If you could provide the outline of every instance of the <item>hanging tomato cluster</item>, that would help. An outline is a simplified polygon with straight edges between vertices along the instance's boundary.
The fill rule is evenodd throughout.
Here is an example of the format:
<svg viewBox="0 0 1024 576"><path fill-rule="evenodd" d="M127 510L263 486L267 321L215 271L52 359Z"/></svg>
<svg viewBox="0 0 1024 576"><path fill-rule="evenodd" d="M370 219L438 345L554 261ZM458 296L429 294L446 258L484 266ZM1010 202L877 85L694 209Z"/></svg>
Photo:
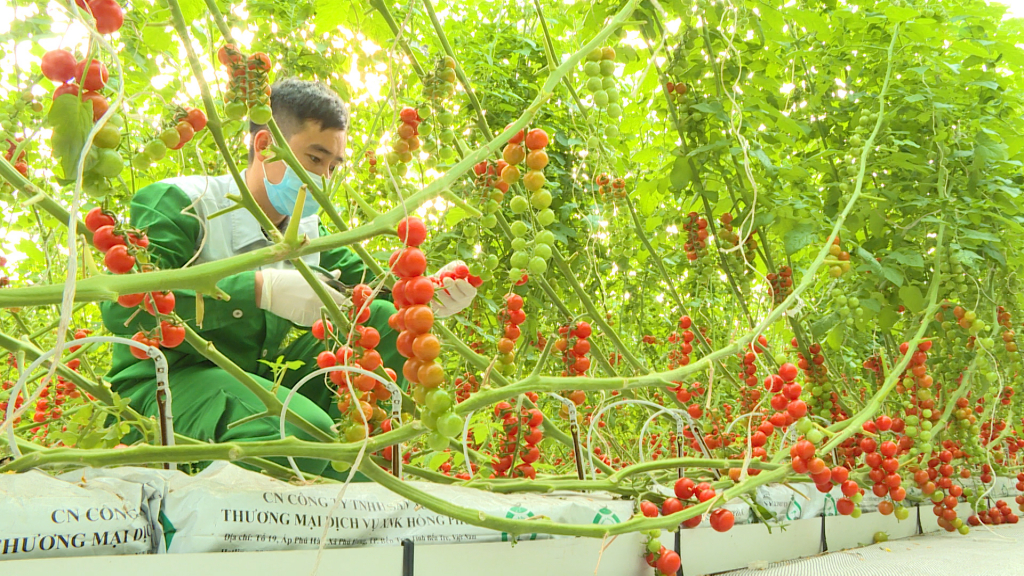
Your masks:
<svg viewBox="0 0 1024 576"><path fill-rule="evenodd" d="M399 176L404 176L407 171L407 164L414 160L413 152L419 150L421 143L419 137L419 127L422 119L418 111L414 108L406 106L400 111L398 124L396 130L396 137L392 144L392 148L386 157L387 163L397 169Z"/></svg>
<svg viewBox="0 0 1024 576"><path fill-rule="evenodd" d="M543 413L535 408L531 409L521 408L518 418L513 407L507 402L499 402L494 409L494 415L502 420L503 432L498 435L496 456L492 463L493 477L520 477L533 479L537 476L533 464L541 457L538 445L543 438L543 432L540 427L543 422ZM533 391L525 394L532 402L537 403L538 396Z"/></svg>
<svg viewBox="0 0 1024 576"><path fill-rule="evenodd" d="M519 339L521 335L520 325L526 320L526 315L523 309L524 303L522 297L517 294L510 294L505 296L505 307L499 314L499 319L503 324L503 337L498 340L497 345L498 354L496 368L503 375L511 375L515 368L515 344Z"/></svg>
<svg viewBox="0 0 1024 576"><path fill-rule="evenodd" d="M622 108L619 102L619 93L614 75L616 53L614 48L610 46L593 49L586 57L583 69L587 77L586 88L592 95L594 104L597 109L604 110L610 119L616 119L621 116ZM618 132L618 128L613 124L608 125L615 128L612 135L606 132L605 136L614 137Z"/></svg>
<svg viewBox="0 0 1024 576"><path fill-rule="evenodd" d="M729 260L729 264L732 269L747 271L748 266L738 251L728 251L741 243L739 233L735 231L733 224L733 217L731 213L724 213L719 217L720 226L717 232L716 238L721 241L722 246L726 251L723 256ZM743 242L743 249L752 254L756 252L757 246L757 242L752 233L748 234L746 238ZM751 260L748 256L747 261Z"/></svg>
<svg viewBox="0 0 1024 576"><path fill-rule="evenodd" d="M431 333L434 316L429 304L434 295L434 279L423 276L426 269L426 257L418 247L426 240L426 227L420 218L407 217L398 224L397 234L406 247L394 252L389 261L392 271L399 279L391 290L397 312L390 317L389 325L400 333L395 346L399 353L407 359L403 366L403 374L410 383L413 400L422 408L422 421L431 432L427 439L428 445L432 450L441 451L448 447L450 439L462 433L463 419L451 410L454 403L450 393L441 387L445 378L444 367L436 361L440 353L441 344L437 336Z"/></svg>
<svg viewBox="0 0 1024 576"><path fill-rule="evenodd" d="M377 172L376 168L377 162L376 152L371 149L365 152L365 156L367 163L367 172L371 179L376 176Z"/></svg>
<svg viewBox="0 0 1024 576"><path fill-rule="evenodd" d="M563 354L562 358L563 368L561 373L562 377L571 376L585 376L591 365L591 361L588 357L591 347L588 339L592 333L591 325L584 321L579 321L571 330L569 326L560 326L559 331L560 337L555 344L555 349Z"/></svg>
<svg viewBox="0 0 1024 576"><path fill-rule="evenodd" d="M679 334L674 333L669 336L669 343L677 343L681 338L682 342L678 349L670 350L668 358L669 362L669 368L674 369L679 367L689 365L693 348L693 342L695 335L692 329L692 319L687 315L683 315L679 320L679 328L683 331Z"/></svg>
<svg viewBox="0 0 1024 576"><path fill-rule="evenodd" d="M218 50L218 61L229 70L230 80L228 90L224 93L225 107L225 116L231 120L242 121L248 113L251 122L260 125L266 125L272 117L272 110L270 104L271 89L269 83L269 72L271 68L271 60L264 52L255 53L247 57L234 44L226 44Z"/></svg>
<svg viewBox="0 0 1024 576"><path fill-rule="evenodd" d="M696 261L707 254L708 223L705 218L698 215L697 212L690 212L682 224L683 230L687 232L687 241L684 245L688 260L692 262Z"/></svg>
<svg viewBox="0 0 1024 576"><path fill-rule="evenodd" d="M452 127L454 123L454 115L447 109L451 106L444 100L455 94L456 64L454 59L446 55L438 58L435 62L435 68L423 79L423 96L427 102L418 108L418 113L423 121L419 128L419 135L424 138L422 145L423 151L430 155L425 162L428 168L436 165L438 157L446 162L455 157L454 143L456 135ZM437 123L436 129L427 119L434 117Z"/></svg>
<svg viewBox="0 0 1024 576"><path fill-rule="evenodd" d="M118 224L114 214L97 206L88 212L85 221L86 226L93 235L92 241L95 247L105 254L104 262L109 271L115 274L123 274L131 271L137 263L137 256L145 254L145 250L149 243L148 237L140 230L125 227Z"/></svg>
<svg viewBox="0 0 1024 576"><path fill-rule="evenodd" d="M667 93L676 104L686 104L687 100L686 95L688 91L687 85L683 82L674 82L670 80L664 83L665 93Z"/></svg>
<svg viewBox="0 0 1024 576"><path fill-rule="evenodd" d="M626 183L624 179L620 177L612 179L607 173L603 173L595 177L594 182L596 186L596 192L601 200L618 200L626 197Z"/></svg>
<svg viewBox="0 0 1024 576"><path fill-rule="evenodd" d="M166 154L167 149L178 150L193 139L195 135L207 126L207 118L205 112L197 108L185 108L177 107L173 116L165 125L156 138L151 139L144 145L143 150L135 155L132 159L132 163L135 168L142 170L147 168L154 162L161 160Z"/></svg>
<svg viewBox="0 0 1024 576"><path fill-rule="evenodd" d="M821 353L822 349L820 344L816 342L809 345L810 361L801 352L797 351L798 359L798 366L803 372L805 382L809 387L811 395L808 401L808 410L815 415L826 418L833 417L846 419L838 403L838 395L828 383L828 369L825 363L825 358ZM791 344L793 348L798 348L798 341L793 337Z"/></svg>
<svg viewBox="0 0 1024 576"><path fill-rule="evenodd" d="M122 7L114 0L75 0L77 5L91 14L94 18L97 31L102 34L110 34L117 31L122 27L124 19L124 13Z"/></svg>
<svg viewBox="0 0 1024 576"><path fill-rule="evenodd" d="M340 341L330 321L317 320L311 328L312 336L327 343L326 349L318 354L316 361L319 368L327 368L335 366L355 366L371 372L382 366L382 358L376 348L380 341L380 335L376 328L364 325L370 318L370 305L374 299L372 287L359 283L352 291L352 306L348 311L353 324L353 339L350 346ZM336 388L337 403L340 413L351 420L344 429L345 438L350 441L359 441L373 433L375 427L385 432L386 414L378 403L391 399L391 391L374 377L339 370L329 373L329 379ZM389 368L384 368L386 374L393 382L397 375ZM355 392L357 402L353 403L349 390L349 383Z"/></svg>
<svg viewBox="0 0 1024 576"><path fill-rule="evenodd" d="M829 265L828 272L829 276L833 278L837 278L850 271L851 267L850 259L850 255L847 251L843 251L840 245L840 239L838 234L829 248L831 258L825 261Z"/></svg>
<svg viewBox="0 0 1024 576"><path fill-rule="evenodd" d="M480 382L474 373L466 372L463 376L455 378L454 383L456 391L456 402L460 403L468 399L470 395L480 390Z"/></svg>
<svg viewBox="0 0 1024 576"><path fill-rule="evenodd" d="M766 277L770 285L770 289L773 299L775 305L781 304L792 292L792 271L789 266L783 265L778 268L778 273L768 273Z"/></svg>

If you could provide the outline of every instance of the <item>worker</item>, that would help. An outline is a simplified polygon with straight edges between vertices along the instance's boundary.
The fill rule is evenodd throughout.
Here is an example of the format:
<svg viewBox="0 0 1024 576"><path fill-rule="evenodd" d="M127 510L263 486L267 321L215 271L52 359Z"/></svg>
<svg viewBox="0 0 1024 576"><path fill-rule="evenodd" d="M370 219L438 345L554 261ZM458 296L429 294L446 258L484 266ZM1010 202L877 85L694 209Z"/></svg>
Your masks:
<svg viewBox="0 0 1024 576"><path fill-rule="evenodd" d="M282 402L300 379L317 369L316 356L325 346L308 331L289 342L287 338L293 327L308 329L321 315L322 303L307 282L289 262L278 262L221 279L217 285L230 299L202 298L202 322L198 325L195 291L175 290L175 312L195 331L260 385L275 392ZM240 192L232 175L175 177L142 187L133 197L130 208L130 226L147 231L152 262L164 270L221 260L273 244L249 210L230 210ZM205 442L258 441L280 439L279 419L271 416L243 421L266 410L260 399L234 376L213 363L187 343L162 351L167 356L175 432ZM299 162L314 178L327 177L345 161L349 116L344 102L324 84L291 78L272 85L271 102L273 117ZM299 177L284 161L269 162L273 138L267 126L250 124L249 167L240 174L257 204L281 232L285 230L301 189ZM107 376L113 391L131 401L131 406L147 416L157 416L154 362L135 358L127 345L117 344ZM329 433L339 416L336 393L322 377L304 384L288 405L290 409L321 430ZM343 284L371 283L376 279L356 254L346 247L302 256L302 261L328 271ZM155 316L135 308L126 308L113 301L101 304L103 323L112 334L127 337L156 328ZM367 325L375 327L382 337L377 348L385 365L401 375L402 359L395 348L397 333L387 325L395 307L380 295L373 303ZM469 305L477 291L467 281L446 278L432 305L437 317L451 316ZM312 238L328 234L317 216L319 206L307 191L298 231ZM297 459L300 468L309 473L322 474L329 462L315 459ZM350 300L327 285L323 287L346 311ZM310 441L311 436L287 422L286 434ZM280 373L281 365L297 361L303 364ZM451 270L458 261L441 270Z"/></svg>

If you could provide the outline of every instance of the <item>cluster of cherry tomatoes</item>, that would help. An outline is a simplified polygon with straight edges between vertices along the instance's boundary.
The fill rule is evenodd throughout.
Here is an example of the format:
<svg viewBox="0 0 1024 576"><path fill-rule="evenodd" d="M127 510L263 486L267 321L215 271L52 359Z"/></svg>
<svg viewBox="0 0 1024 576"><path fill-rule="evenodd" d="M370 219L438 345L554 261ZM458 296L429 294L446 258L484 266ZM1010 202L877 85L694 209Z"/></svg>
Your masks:
<svg viewBox="0 0 1024 576"><path fill-rule="evenodd" d="M509 375L514 371L515 353L514 348L521 335L520 325L526 320L526 315L523 309L524 305L522 297L515 293L506 295L504 308L499 314L499 319L503 324L503 334L497 343L497 350L498 354L496 368L502 374Z"/></svg>
<svg viewBox="0 0 1024 576"><path fill-rule="evenodd" d="M267 54L260 52L252 54L247 57L234 44L226 44L218 50L218 60L228 71L230 75L229 89L224 93L225 107L225 115L229 120L240 121L248 115L251 122L258 125L266 125L272 117L272 110L270 104L271 88L269 82L269 72L271 68L271 60Z"/></svg>
<svg viewBox="0 0 1024 576"><path fill-rule="evenodd" d="M413 161L414 157L413 153L420 149L421 143L419 138L422 119L417 109L406 106L399 112L399 120L396 130L396 137L386 158L389 165L399 167L399 175L404 175L406 170L405 165Z"/></svg>
<svg viewBox="0 0 1024 576"><path fill-rule="evenodd" d="M86 226L93 235L92 244L104 254L104 263L110 272L116 274L122 274L130 272L136 265L138 255L144 254L149 241L145 233L119 225L114 214L99 207L90 210L85 219Z"/></svg>
<svg viewBox="0 0 1024 576"><path fill-rule="evenodd" d="M695 212L690 212L684 220L682 224L683 229L687 234L687 240L684 246L688 260L692 262L697 260L707 254L707 241L709 234L707 220Z"/></svg>
<svg viewBox="0 0 1024 576"><path fill-rule="evenodd" d="M562 353L562 360L563 368L561 373L562 377L571 376L585 376L591 365L591 361L588 356L591 346L588 339L592 333L592 327L588 322L580 321L573 327L566 325L559 328L560 337L554 344L555 349Z"/></svg>
<svg viewBox="0 0 1024 576"><path fill-rule="evenodd" d="M148 168L151 164L164 158L168 149L173 150L178 150L193 139L195 135L207 126L207 118L205 112L197 108L183 108L179 107L157 137L151 139L144 145L142 150L132 158L132 163L135 168L142 170Z"/></svg>
<svg viewBox="0 0 1024 576"><path fill-rule="evenodd" d="M842 250L840 243L840 239L837 235L829 249L830 259L825 262L829 264L828 273L832 278L838 278L851 270L850 256L849 252Z"/></svg>
<svg viewBox="0 0 1024 576"><path fill-rule="evenodd" d="M382 358L376 348L380 342L380 334L376 328L365 325L371 315L370 306L374 298L372 287L359 283L352 291L352 306L349 311L353 326L352 346L342 343L329 321L317 320L310 329L314 337L325 342L326 349L318 354L316 361L319 368L327 368L335 366L357 366L367 371L376 371L382 364ZM390 426L384 411L377 403L390 400L391 391L377 379L363 374L354 375L349 372L340 370L329 373L329 379L335 387L339 412L351 420L343 430L347 441L359 441L371 434L375 426L386 432ZM384 368L386 374L393 382L397 375L389 368ZM349 390L350 383L356 395L356 402L353 402Z"/></svg>
<svg viewBox="0 0 1024 576"><path fill-rule="evenodd" d="M620 177L611 178L608 174L603 173L594 177L594 183L596 186L596 192L599 198L603 200L607 199L616 200L625 198L627 194L626 189L626 183L624 179Z"/></svg>
<svg viewBox="0 0 1024 576"><path fill-rule="evenodd" d="M587 77L586 88L592 94L594 105L597 109L604 110L609 118L616 119L621 116L622 110L616 80L614 76L616 52L614 47L607 46L600 48L596 48L587 54L583 67L584 73ZM613 137L618 134L618 128L612 124L608 125L614 129L609 133L606 127L605 136Z"/></svg>
<svg viewBox="0 0 1024 576"><path fill-rule="evenodd" d="M784 265L779 267L777 273L769 273L765 276L769 282L770 291L773 299L773 303L777 305L783 302L792 292L793 288L792 271L789 266Z"/></svg>
<svg viewBox="0 0 1024 576"><path fill-rule="evenodd" d="M19 150L20 144L23 140L21 137L14 139L8 139L0 140L0 144L7 142L8 148L4 155L6 161L14 163L14 168L23 176L27 176L29 167L26 161L26 153L24 149ZM15 161L15 154L17 154L17 158Z"/></svg>
<svg viewBox="0 0 1024 576"><path fill-rule="evenodd" d="M494 415L502 420L503 432L498 438L496 456L492 463L494 477L520 477L533 479L537 476L533 464L541 457L538 445L543 439L543 432L540 427L543 422L543 413L535 408L531 409L521 408L517 417L514 407L507 402L499 402L494 409ZM536 393L529 392L525 395L536 404L538 398Z"/></svg>

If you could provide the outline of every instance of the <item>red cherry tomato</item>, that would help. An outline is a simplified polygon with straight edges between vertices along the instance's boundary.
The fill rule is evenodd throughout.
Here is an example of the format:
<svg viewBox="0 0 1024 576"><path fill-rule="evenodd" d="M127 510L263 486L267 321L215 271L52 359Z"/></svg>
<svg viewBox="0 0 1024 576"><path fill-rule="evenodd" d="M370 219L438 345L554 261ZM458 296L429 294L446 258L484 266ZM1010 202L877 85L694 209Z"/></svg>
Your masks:
<svg viewBox="0 0 1024 576"><path fill-rule="evenodd" d="M134 256L129 253L127 248L124 244L111 247L106 253L104 258L104 262L107 268L114 274L121 274L129 272L134 267L136 260Z"/></svg>
<svg viewBox="0 0 1024 576"><path fill-rule="evenodd" d="M41 59L41 69L44 76L53 82L64 83L74 78L77 64L77 60L71 52L61 49L48 51Z"/></svg>
<svg viewBox="0 0 1024 576"><path fill-rule="evenodd" d="M148 313L155 315L156 311L162 314L169 314L174 310L175 304L175 297L173 292L168 291L166 292L155 292L144 295L144 305Z"/></svg>
<svg viewBox="0 0 1024 576"><path fill-rule="evenodd" d="M207 118L203 110L196 108L190 108L188 111L185 121L189 123L195 132L199 132L205 128L207 124Z"/></svg>
<svg viewBox="0 0 1024 576"><path fill-rule="evenodd" d="M186 332L184 326L174 324L165 320L161 321L161 332L160 345L166 348L173 348L178 346L184 341Z"/></svg>
<svg viewBox="0 0 1024 576"><path fill-rule="evenodd" d="M89 231L96 232L101 226L112 226L116 224L116 220L110 213L106 212L100 207L95 207L88 212L85 221L86 226Z"/></svg>
<svg viewBox="0 0 1024 576"><path fill-rule="evenodd" d="M89 7L96 21L96 30L102 34L108 34L118 31L123 24L124 18L124 12L120 5L114 0L93 0L89 3Z"/></svg>
<svg viewBox="0 0 1024 576"><path fill-rule="evenodd" d="M106 252L115 246L122 246L126 245L124 237L115 233L113 225L106 225L98 228L94 231L93 238L93 245L102 252Z"/></svg>

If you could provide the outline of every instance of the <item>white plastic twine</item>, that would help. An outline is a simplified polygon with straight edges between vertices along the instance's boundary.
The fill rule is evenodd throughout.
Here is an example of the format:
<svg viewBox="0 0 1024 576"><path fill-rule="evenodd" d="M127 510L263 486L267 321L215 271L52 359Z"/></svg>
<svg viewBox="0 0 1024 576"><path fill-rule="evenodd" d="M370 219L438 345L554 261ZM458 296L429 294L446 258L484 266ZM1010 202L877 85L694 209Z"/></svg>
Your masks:
<svg viewBox="0 0 1024 576"><path fill-rule="evenodd" d="M641 460L644 460L644 446L643 439L650 424L661 415L666 414L672 416L676 424L677 437L681 436L683 432L682 419L677 415L672 413L674 409L666 407L651 415L645 422L640 432L638 448Z"/></svg>
<svg viewBox="0 0 1024 576"><path fill-rule="evenodd" d="M587 439L588 453L588 462L591 468L591 477L596 480L596 465L594 464L593 451L589 449L591 442L594 429L604 412L613 407L625 404L635 404L642 405L653 408L657 410L666 412L674 418L677 422L677 426L681 426L681 417L685 418L690 429L698 443L705 457L710 458L710 454L707 449L694 422L685 411L676 409L671 409L652 402L640 400L629 399L615 402L604 407L595 414L588 429Z"/></svg>
<svg viewBox="0 0 1024 576"><path fill-rule="evenodd" d="M289 404L302 385L316 377L335 371L341 371L360 374L370 377L382 384L391 392L391 419L400 419L401 413L402 397L401 390L392 382L372 372L353 366L334 366L314 371L303 378L291 389L282 406L280 417L280 435L282 440L286 438L285 428L286 422L285 417ZM305 478L292 457L286 456L293 471L299 479ZM399 443L394 449L400 449Z"/></svg>
<svg viewBox="0 0 1024 576"><path fill-rule="evenodd" d="M161 414L161 441L164 446L174 446L174 439L171 391L168 382L167 360L160 349L127 338L110 336L91 336L66 342L68 346L102 342L120 343L145 351L148 357L154 359L158 398L163 394L164 408ZM41 355L20 373L18 380L11 390L4 420L0 426L6 430L10 447L16 458L22 456L17 444L14 428L14 420L28 409L38 398L41 392L46 386L40 385L32 396L27 398L21 410L15 411L16 399L25 387L28 376L44 362L56 353L58 349L53 349ZM172 470L176 469L175 463L166 463L165 467Z"/></svg>

